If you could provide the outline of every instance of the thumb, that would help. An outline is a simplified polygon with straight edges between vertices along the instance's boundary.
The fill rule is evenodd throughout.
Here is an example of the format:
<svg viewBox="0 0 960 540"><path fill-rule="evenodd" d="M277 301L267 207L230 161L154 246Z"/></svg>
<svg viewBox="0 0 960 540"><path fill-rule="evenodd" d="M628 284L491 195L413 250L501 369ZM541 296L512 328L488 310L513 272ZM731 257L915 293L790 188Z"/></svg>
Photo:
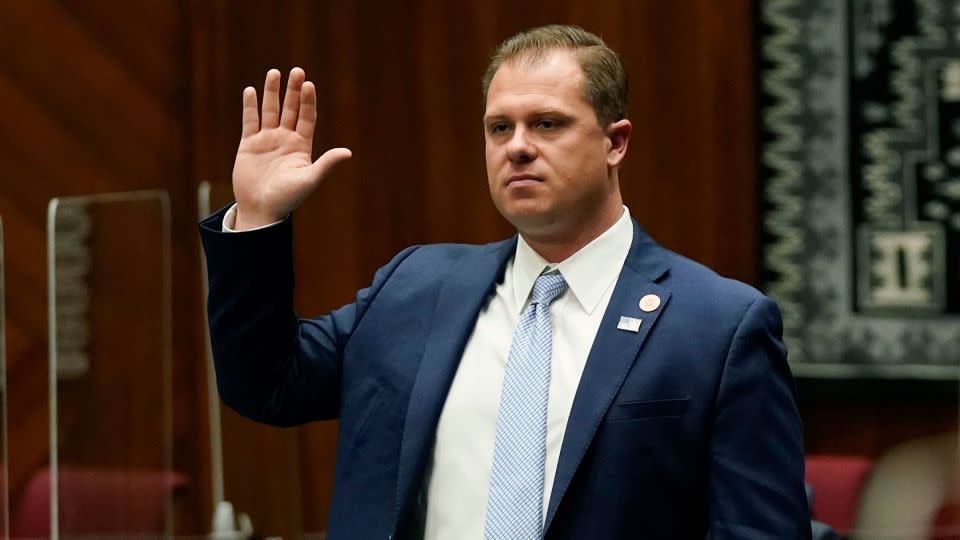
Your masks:
<svg viewBox="0 0 960 540"><path fill-rule="evenodd" d="M315 182L319 182L331 172L335 166L348 159L352 156L352 152L346 148L332 148L323 154L309 166L310 170L310 175Z"/></svg>

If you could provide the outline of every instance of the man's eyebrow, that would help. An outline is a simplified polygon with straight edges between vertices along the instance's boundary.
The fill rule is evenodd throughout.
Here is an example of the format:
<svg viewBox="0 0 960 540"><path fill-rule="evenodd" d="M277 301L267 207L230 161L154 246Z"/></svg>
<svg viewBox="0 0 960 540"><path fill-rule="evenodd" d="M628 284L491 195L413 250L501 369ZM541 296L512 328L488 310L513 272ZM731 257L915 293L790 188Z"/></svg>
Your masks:
<svg viewBox="0 0 960 540"><path fill-rule="evenodd" d="M553 108L547 108L545 109L539 110L531 114L531 116L536 117L552 116L561 117L569 117L570 114L559 109Z"/></svg>
<svg viewBox="0 0 960 540"><path fill-rule="evenodd" d="M562 110L555 108L545 108L536 110L525 116L528 118L540 118L549 116L565 118L569 118L570 114ZM482 117L484 122L489 122L497 120L505 120L509 118L507 114L496 112L486 114Z"/></svg>

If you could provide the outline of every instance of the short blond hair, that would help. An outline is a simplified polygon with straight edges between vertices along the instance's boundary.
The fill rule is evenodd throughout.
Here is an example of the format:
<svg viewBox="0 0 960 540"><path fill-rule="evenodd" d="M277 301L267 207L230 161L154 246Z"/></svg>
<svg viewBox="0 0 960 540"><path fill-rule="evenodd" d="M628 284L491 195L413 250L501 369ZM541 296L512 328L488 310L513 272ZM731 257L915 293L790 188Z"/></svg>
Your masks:
<svg viewBox="0 0 960 540"><path fill-rule="evenodd" d="M529 67L545 60L553 50L569 50L574 54L584 75L583 97L594 109L600 124L604 126L626 117L629 86L628 78L620 56L598 36L573 25L547 25L524 31L507 39L497 47L482 79L482 90L485 101L493 77L502 65L520 60Z"/></svg>

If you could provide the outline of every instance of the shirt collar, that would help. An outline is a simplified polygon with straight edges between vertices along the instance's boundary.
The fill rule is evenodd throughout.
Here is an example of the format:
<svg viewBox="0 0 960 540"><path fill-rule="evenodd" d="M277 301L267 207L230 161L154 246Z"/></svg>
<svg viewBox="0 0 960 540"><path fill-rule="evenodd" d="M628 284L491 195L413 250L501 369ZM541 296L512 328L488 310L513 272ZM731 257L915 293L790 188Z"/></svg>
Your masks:
<svg viewBox="0 0 960 540"><path fill-rule="evenodd" d="M606 231L574 254L560 263L550 264L531 248L520 235L512 267L514 306L517 313L521 312L530 294L537 277L546 271L557 269L563 275L571 292L587 313L593 313L607 289L612 286L621 270L633 239L633 229L628 208L624 206L624 211L620 219Z"/></svg>

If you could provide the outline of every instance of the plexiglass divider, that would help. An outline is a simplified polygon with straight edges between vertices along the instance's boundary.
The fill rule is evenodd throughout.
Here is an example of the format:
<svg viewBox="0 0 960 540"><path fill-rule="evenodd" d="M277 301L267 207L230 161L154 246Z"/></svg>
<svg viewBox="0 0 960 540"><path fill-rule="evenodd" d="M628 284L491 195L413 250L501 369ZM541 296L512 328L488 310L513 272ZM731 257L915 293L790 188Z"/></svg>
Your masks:
<svg viewBox="0 0 960 540"><path fill-rule="evenodd" d="M282 430L258 424L243 418L222 404L217 393L212 355L208 341L207 346L209 420L210 424L214 514L212 528L215 538L248 539L255 529L258 536L269 537L298 538L303 537L299 437L297 430ZM198 191L198 216L201 220L233 201L231 185L227 184L201 182ZM205 299L207 285L206 268L204 263L201 276ZM279 516L276 509L281 506L286 510ZM210 339L206 327L203 333ZM269 470L263 466L270 462ZM204 302L204 318L207 306Z"/></svg>
<svg viewBox="0 0 960 540"><path fill-rule="evenodd" d="M52 199L48 207L49 382L50 414L49 510L51 538L102 536L172 536L174 497L188 486L188 479L172 467L171 219L169 197L165 191L143 191Z"/></svg>
<svg viewBox="0 0 960 540"><path fill-rule="evenodd" d="M8 469L8 458L7 404L6 349L5 286L4 260L4 231L2 217L0 215L0 533L5 538L10 538L9 523L9 509L10 505Z"/></svg>

